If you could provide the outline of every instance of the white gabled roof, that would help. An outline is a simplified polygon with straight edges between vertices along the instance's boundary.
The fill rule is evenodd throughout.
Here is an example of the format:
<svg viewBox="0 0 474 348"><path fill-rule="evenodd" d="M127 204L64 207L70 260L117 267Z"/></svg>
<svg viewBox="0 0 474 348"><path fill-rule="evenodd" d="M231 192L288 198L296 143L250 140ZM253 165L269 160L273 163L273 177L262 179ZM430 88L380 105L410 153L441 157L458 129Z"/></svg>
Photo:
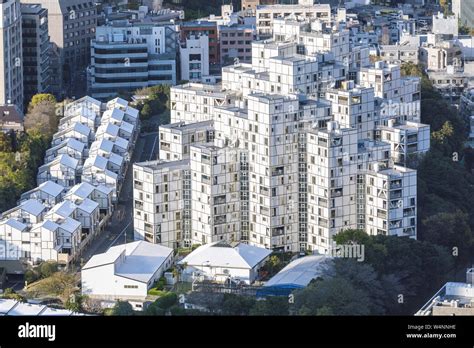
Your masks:
<svg viewBox="0 0 474 348"><path fill-rule="evenodd" d="M95 255L86 263L82 269L83 271L111 263L116 263L115 274L124 277L142 282L148 282L156 272L173 252L173 249L156 244L143 241L137 241L130 243L124 244L112 247L104 253ZM123 252L126 256L122 262L118 261L119 257Z"/></svg>
<svg viewBox="0 0 474 348"><path fill-rule="evenodd" d="M93 192L94 188L94 186L90 184L85 182L81 182L81 183L75 185L71 188L69 190L66 194L68 197L72 195L74 195L81 198L86 198Z"/></svg>
<svg viewBox="0 0 474 348"><path fill-rule="evenodd" d="M78 99L68 104L67 105L66 107L70 106L74 107L76 105L81 105L93 104L100 108L102 103L98 100L89 96L85 96L83 97Z"/></svg>
<svg viewBox="0 0 474 348"><path fill-rule="evenodd" d="M53 159L51 162L43 164L38 170L39 173L43 172L47 170L54 165L58 164L58 163L67 167L75 170L80 162L77 159L73 158L68 155L64 154L61 154Z"/></svg>
<svg viewBox="0 0 474 348"><path fill-rule="evenodd" d="M106 105L108 109L118 107L122 107L124 108L128 106L128 101L125 100L125 99L117 97L109 101L108 101Z"/></svg>
<svg viewBox="0 0 474 348"><path fill-rule="evenodd" d="M117 136L114 141L114 144L121 148L125 150L128 150L129 145L129 141L121 137Z"/></svg>
<svg viewBox="0 0 474 348"><path fill-rule="evenodd" d="M63 154L59 156L58 155L58 160L61 164L73 169L76 169L79 163L79 162L77 159L73 158L68 155Z"/></svg>
<svg viewBox="0 0 474 348"><path fill-rule="evenodd" d="M113 189L109 187L102 184L98 184L100 185L95 186L95 190L96 189L100 192L104 194L109 195L113 190Z"/></svg>
<svg viewBox="0 0 474 348"><path fill-rule="evenodd" d="M93 167L95 167L105 171L107 166L107 159L101 156L94 155L92 156L87 158L84 164L84 168Z"/></svg>
<svg viewBox="0 0 474 348"><path fill-rule="evenodd" d="M28 228L27 227L26 225L12 218L10 218L6 220L1 222L15 229L21 231L23 231Z"/></svg>
<svg viewBox="0 0 474 348"><path fill-rule="evenodd" d="M304 287L308 285L310 281L316 278L329 268L331 263L332 258L322 255L311 255L296 259L290 263L268 281L264 286L268 287L268 286L291 285L299 287Z"/></svg>
<svg viewBox="0 0 474 348"><path fill-rule="evenodd" d="M272 251L267 249L240 243L233 247L227 243L221 242L213 242L199 247L188 255L178 263L202 267L202 265L216 267L227 267L251 269L272 253Z"/></svg>
<svg viewBox="0 0 474 348"><path fill-rule="evenodd" d="M120 129L128 133L132 134L134 129L134 125L130 123L123 121L122 121L120 125Z"/></svg>
<svg viewBox="0 0 474 348"><path fill-rule="evenodd" d="M58 150L64 147L67 147L82 153L85 147L85 144L81 142L74 138L66 138L59 144L51 148L46 151L47 154L51 154L56 150Z"/></svg>
<svg viewBox="0 0 474 348"><path fill-rule="evenodd" d="M90 214L100 205L98 203L88 198L84 198L80 204L79 205L76 201L76 205L82 210L85 211Z"/></svg>
<svg viewBox="0 0 474 348"><path fill-rule="evenodd" d="M87 136L91 133L91 129L88 127L79 122L77 122L71 127L67 129L69 129L73 130L83 135Z"/></svg>
<svg viewBox="0 0 474 348"><path fill-rule="evenodd" d="M48 213L48 215L52 214L53 213L57 214L65 218L71 216L77 207L74 203L68 200L65 200L55 205Z"/></svg>
<svg viewBox="0 0 474 348"><path fill-rule="evenodd" d="M29 199L20 204L20 208L24 211L35 216L39 215L46 210L46 205L45 207L42 203L35 199Z"/></svg>
<svg viewBox="0 0 474 348"><path fill-rule="evenodd" d="M132 108L134 107L127 106L125 113L131 117L137 119L139 117L139 113L138 109Z"/></svg>
<svg viewBox="0 0 474 348"><path fill-rule="evenodd" d="M100 138L101 135L106 134L116 137L118 135L120 128L117 126L113 124L109 123L99 126L96 132L96 139Z"/></svg>
<svg viewBox="0 0 474 348"><path fill-rule="evenodd" d="M99 150L101 150L107 153L111 153L113 149L114 143L107 139L103 138L98 140L97 140L92 143L90 149L89 153L94 153Z"/></svg>
<svg viewBox="0 0 474 348"><path fill-rule="evenodd" d="M71 148L79 152L81 152L84 150L85 146L85 144L81 142L74 138L68 138L66 141L66 145Z"/></svg>
<svg viewBox="0 0 474 348"><path fill-rule="evenodd" d="M122 122L122 121L124 117L125 113L124 111L117 108L112 108L114 109L109 109L104 112L101 121L101 123L104 124L108 123L112 119L117 121Z"/></svg>
<svg viewBox="0 0 474 348"><path fill-rule="evenodd" d="M74 313L72 311L64 309L59 309L47 307L46 308L43 312L40 313L41 316L70 316Z"/></svg>
<svg viewBox="0 0 474 348"><path fill-rule="evenodd" d="M48 220L45 220L39 224L37 225L35 225L34 230L37 227L43 228L50 231L56 231L59 225L55 222L47 219Z"/></svg>
<svg viewBox="0 0 474 348"><path fill-rule="evenodd" d="M122 165L124 161L123 157L119 155L114 153L110 153L108 159L110 162L115 164L119 166L123 166Z"/></svg>
<svg viewBox="0 0 474 348"><path fill-rule="evenodd" d="M81 224L80 222L72 218L68 217L59 222L59 227L70 233L71 233L75 232L79 227L80 229Z"/></svg>
<svg viewBox="0 0 474 348"><path fill-rule="evenodd" d="M42 191L51 196L56 197L60 195L63 191L64 187L58 184L51 181L47 181L39 185L37 189Z"/></svg>

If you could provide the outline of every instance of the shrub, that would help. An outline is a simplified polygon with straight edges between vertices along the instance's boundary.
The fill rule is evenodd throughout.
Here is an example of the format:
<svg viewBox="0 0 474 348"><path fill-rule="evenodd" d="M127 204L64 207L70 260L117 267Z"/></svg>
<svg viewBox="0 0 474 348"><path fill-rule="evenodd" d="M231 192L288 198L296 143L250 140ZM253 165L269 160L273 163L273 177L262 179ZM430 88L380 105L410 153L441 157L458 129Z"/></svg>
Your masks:
<svg viewBox="0 0 474 348"><path fill-rule="evenodd" d="M55 262L43 262L39 267L39 271L42 278L47 278L51 276L54 273L58 271L58 264Z"/></svg>

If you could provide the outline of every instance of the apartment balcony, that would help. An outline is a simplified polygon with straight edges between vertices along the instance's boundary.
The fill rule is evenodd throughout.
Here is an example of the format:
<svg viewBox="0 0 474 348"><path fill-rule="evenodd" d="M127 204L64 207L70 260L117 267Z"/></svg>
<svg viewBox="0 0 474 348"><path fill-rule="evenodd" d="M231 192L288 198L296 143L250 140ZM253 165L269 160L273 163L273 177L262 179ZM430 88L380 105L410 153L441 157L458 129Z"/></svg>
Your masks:
<svg viewBox="0 0 474 348"><path fill-rule="evenodd" d="M219 204L225 204L226 202L226 197L225 195L221 195L221 196L214 197L214 204L218 205Z"/></svg>
<svg viewBox="0 0 474 348"><path fill-rule="evenodd" d="M387 212L383 210L378 209L377 212L377 217L382 219L386 219L387 217Z"/></svg>
<svg viewBox="0 0 474 348"><path fill-rule="evenodd" d="M400 190L396 190L398 191L394 191L390 192L390 199L397 199L402 197L402 191Z"/></svg>
<svg viewBox="0 0 474 348"><path fill-rule="evenodd" d="M392 190L401 188L402 186L402 181L400 180L393 180L395 181L391 181L390 185L390 189Z"/></svg>
<svg viewBox="0 0 474 348"><path fill-rule="evenodd" d="M223 215L219 215L214 217L214 224L217 225L226 223L226 216L225 214Z"/></svg>
<svg viewBox="0 0 474 348"><path fill-rule="evenodd" d="M284 167L277 167L273 169L272 170L272 176L275 176L284 175Z"/></svg>
<svg viewBox="0 0 474 348"><path fill-rule="evenodd" d="M160 142L160 150L169 151L170 151L170 144L166 142Z"/></svg>

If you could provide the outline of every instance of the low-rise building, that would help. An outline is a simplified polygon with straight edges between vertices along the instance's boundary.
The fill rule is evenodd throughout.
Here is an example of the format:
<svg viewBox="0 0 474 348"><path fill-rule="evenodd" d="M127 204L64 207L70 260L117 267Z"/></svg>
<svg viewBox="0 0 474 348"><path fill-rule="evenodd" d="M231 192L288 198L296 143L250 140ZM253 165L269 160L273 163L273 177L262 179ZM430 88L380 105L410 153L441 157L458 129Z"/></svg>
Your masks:
<svg viewBox="0 0 474 348"><path fill-rule="evenodd" d="M32 199L37 200L43 204L50 207L60 202L63 198L65 189L64 186L58 184L51 181L46 181L35 188L22 194L20 200L22 202Z"/></svg>
<svg viewBox="0 0 474 348"><path fill-rule="evenodd" d="M99 299L107 301L126 300L131 300L144 302L147 296L149 290L154 284L172 264L173 260L173 249L143 241L136 241L134 242L120 245L112 247L104 253L94 255L83 267L81 271L82 294L94 299ZM143 307L136 307L135 310L141 310Z"/></svg>
<svg viewBox="0 0 474 348"><path fill-rule="evenodd" d="M178 263L184 267L182 275L183 279L190 281L201 278L219 282L232 281L238 283L243 282L249 284L253 283L258 277L260 268L265 264L271 254L271 250L266 249L241 243L214 242L199 247L189 254Z"/></svg>
<svg viewBox="0 0 474 348"><path fill-rule="evenodd" d="M267 296L271 295L275 296L287 296L294 290L305 288L313 280L325 274L332 266L332 259L325 255L311 255L309 256L301 257L291 262L264 284L262 289L258 290L257 295L259 297Z"/></svg>
<svg viewBox="0 0 474 348"><path fill-rule="evenodd" d="M474 268L469 268L466 273L466 282L447 282L422 308L414 315L419 316L462 316L466 315L470 316L474 315Z"/></svg>
<svg viewBox="0 0 474 348"><path fill-rule="evenodd" d="M16 105L10 104L4 104L0 106L0 131L5 132L15 131L16 132L20 132L24 130L24 116L20 109Z"/></svg>
<svg viewBox="0 0 474 348"><path fill-rule="evenodd" d="M182 43L180 47L180 56L181 78L183 80L200 82L202 78L209 75L209 37L206 35L201 35L199 36L191 36L186 38Z"/></svg>

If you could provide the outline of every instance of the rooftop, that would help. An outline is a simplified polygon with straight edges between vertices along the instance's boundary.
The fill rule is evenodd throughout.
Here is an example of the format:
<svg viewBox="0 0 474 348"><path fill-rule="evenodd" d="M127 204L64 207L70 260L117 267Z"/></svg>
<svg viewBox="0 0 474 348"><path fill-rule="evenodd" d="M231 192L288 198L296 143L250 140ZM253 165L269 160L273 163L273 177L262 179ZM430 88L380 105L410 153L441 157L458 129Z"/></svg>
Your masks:
<svg viewBox="0 0 474 348"><path fill-rule="evenodd" d="M134 166L140 166L138 167L148 168L152 170L159 170L167 168L172 169L179 169L177 168L187 169L189 165L189 159L184 159L186 160L170 161L166 161L160 160L141 162L134 163Z"/></svg>
<svg viewBox="0 0 474 348"><path fill-rule="evenodd" d="M46 209L46 205L45 207L42 203L35 199L29 199L20 204L20 208L24 211L32 215L37 216L44 212Z"/></svg>
<svg viewBox="0 0 474 348"><path fill-rule="evenodd" d="M4 105L0 105L0 123L8 122L9 123L22 123L24 118L22 113L19 108L15 105L9 104L8 105L2 104Z"/></svg>
<svg viewBox="0 0 474 348"><path fill-rule="evenodd" d="M179 262L180 265L185 263L189 265L200 266L206 265L214 267L227 267L251 269L262 261L273 252L267 249L241 243L233 244L232 245L224 242L213 242L215 243L206 244L199 247L192 252Z"/></svg>
<svg viewBox="0 0 474 348"><path fill-rule="evenodd" d="M330 266L331 258L323 255L312 255L299 258L293 261L285 267L268 281L264 286L266 287L275 286L292 286L298 288L306 287L311 281L324 273Z"/></svg>
<svg viewBox="0 0 474 348"><path fill-rule="evenodd" d="M112 247L104 253L95 255L86 263L82 269L83 271L104 265L116 263L115 275L121 276L143 282L148 282L169 256L173 254L173 249L143 241L136 241L134 242L120 245ZM119 257L124 254L123 262L119 262Z"/></svg>

